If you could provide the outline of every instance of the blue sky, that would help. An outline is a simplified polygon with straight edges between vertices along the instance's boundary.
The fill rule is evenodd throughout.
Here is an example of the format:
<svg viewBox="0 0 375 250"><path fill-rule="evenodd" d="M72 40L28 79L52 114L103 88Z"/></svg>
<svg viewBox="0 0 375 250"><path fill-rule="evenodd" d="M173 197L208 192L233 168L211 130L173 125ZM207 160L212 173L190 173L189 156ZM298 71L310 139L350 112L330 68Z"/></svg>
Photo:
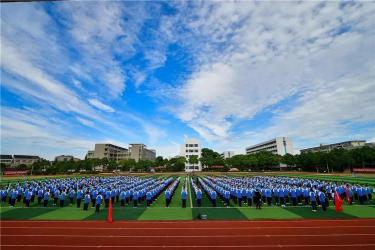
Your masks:
<svg viewBox="0 0 375 250"><path fill-rule="evenodd" d="M12 154L35 154L51 159L58 154L71 154L81 158L98 142L110 142L124 146L139 141L156 150L158 155L173 156L179 153L179 146L187 136L199 138L203 145L218 151L233 150L242 154L247 146L278 136L289 136L293 138L296 150L318 144L354 139L375 140L375 71L374 2L307 2L303 3L271 2L114 2L107 1L97 2L68 2L1 4L1 152Z"/></svg>

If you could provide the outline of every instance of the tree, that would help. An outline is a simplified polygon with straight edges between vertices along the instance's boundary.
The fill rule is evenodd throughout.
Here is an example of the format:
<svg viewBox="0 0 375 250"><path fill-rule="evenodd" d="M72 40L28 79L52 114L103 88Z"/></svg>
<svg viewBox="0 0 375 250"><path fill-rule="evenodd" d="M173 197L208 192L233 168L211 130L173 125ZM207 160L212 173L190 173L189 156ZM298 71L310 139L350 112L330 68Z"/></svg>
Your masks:
<svg viewBox="0 0 375 250"><path fill-rule="evenodd" d="M185 157L175 157L171 159L167 162L167 171L177 172L182 171L185 169Z"/></svg>
<svg viewBox="0 0 375 250"><path fill-rule="evenodd" d="M195 164L198 164L199 162L198 156L196 155L190 155L188 161L189 164L193 165L193 169L195 170Z"/></svg>
<svg viewBox="0 0 375 250"><path fill-rule="evenodd" d="M136 162L134 159L123 159L125 160L121 160L119 163L121 167L121 170L124 171L129 171L133 168L135 168L137 163Z"/></svg>
<svg viewBox="0 0 375 250"><path fill-rule="evenodd" d="M295 158L294 155L288 153L284 155L281 160L282 162L283 163L287 165L288 166L294 166L296 161L295 162Z"/></svg>
<svg viewBox="0 0 375 250"><path fill-rule="evenodd" d="M201 152L201 158L199 158L199 160L203 166L212 167L210 166L219 165L224 165L225 163L224 159L222 158L220 154L212 150L207 148L203 148Z"/></svg>
<svg viewBox="0 0 375 250"><path fill-rule="evenodd" d="M1 171L0 169L1 173L1 174L5 171L6 167L6 164L5 163L1 163Z"/></svg>

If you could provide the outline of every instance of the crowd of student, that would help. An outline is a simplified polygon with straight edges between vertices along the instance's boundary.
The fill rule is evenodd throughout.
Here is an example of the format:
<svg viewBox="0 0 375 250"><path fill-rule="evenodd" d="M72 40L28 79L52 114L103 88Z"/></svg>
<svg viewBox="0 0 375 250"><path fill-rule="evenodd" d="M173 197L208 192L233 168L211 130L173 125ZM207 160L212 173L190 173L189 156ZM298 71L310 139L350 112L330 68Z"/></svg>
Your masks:
<svg viewBox="0 0 375 250"><path fill-rule="evenodd" d="M180 177L178 177L166 190L164 193L165 197L166 207L169 207L172 197L173 196L176 189L180 181Z"/></svg>
<svg viewBox="0 0 375 250"><path fill-rule="evenodd" d="M134 207L137 207L138 203L146 199L148 207L166 188L170 194L170 198L178 184L179 178L174 181L172 177L166 179L144 178L125 176L118 177L92 177L52 179L40 181L26 181L23 183L10 184L5 187L1 187L0 193L2 202L9 202L10 207L14 207L17 202L23 202L25 207L29 207L31 203L34 203L36 198L39 205L46 207L52 202L52 206L58 206L63 207L68 203L72 205L75 200L78 209L83 201L83 209L87 210L91 201L93 207L95 207L98 212L102 204L108 207L110 202L120 202L121 206L133 202Z"/></svg>
<svg viewBox="0 0 375 250"><path fill-rule="evenodd" d="M23 183L16 183L1 187L0 193L2 202L9 202L10 207L22 201L24 206L28 207L37 200L38 205L46 207L50 205L63 207L68 204L76 203L78 209L83 202L83 209L87 211L90 204L98 211L103 203L107 208L110 202L115 203L120 202L121 207L133 203L134 207L145 200L149 207L164 190L165 203L168 208L172 198L180 182L180 178L145 178L126 176L117 177L93 177L50 179L41 181L27 181ZM372 199L373 190L370 186L354 185L299 178L262 176L248 177L220 177L204 176L206 177L190 178L190 182L197 205L200 207L202 203L202 188L214 208L219 198L228 206L232 202L241 206L246 205L251 207L254 203L258 209L263 204L283 206L289 204L294 206L301 205L311 206L313 211L317 210L318 204L325 211L335 194L346 200L348 204L356 203L363 204ZM182 207L186 207L188 178L184 178L182 185L181 196Z"/></svg>
<svg viewBox="0 0 375 250"><path fill-rule="evenodd" d="M255 202L258 208L260 198L261 202L270 205L277 205L284 206L288 204L295 206L299 204L311 205L313 211L317 211L317 206L320 205L324 212L329 204L329 200L333 199L335 193L342 199L346 199L350 205L354 202L362 204L372 199L372 188L367 186L343 184L339 184L331 182L298 178L282 177L267 177L263 176L249 177L207 177L198 178L199 185L204 189L211 201L213 206L216 206L216 194L218 194L228 207L231 200L240 206L244 204L251 206Z"/></svg>

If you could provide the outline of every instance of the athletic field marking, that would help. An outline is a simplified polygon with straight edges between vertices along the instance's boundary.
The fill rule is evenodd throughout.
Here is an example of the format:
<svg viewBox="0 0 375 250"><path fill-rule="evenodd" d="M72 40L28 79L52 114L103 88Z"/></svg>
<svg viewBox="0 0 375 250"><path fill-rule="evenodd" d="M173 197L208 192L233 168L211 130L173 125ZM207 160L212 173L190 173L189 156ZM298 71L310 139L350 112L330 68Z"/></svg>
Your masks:
<svg viewBox="0 0 375 250"><path fill-rule="evenodd" d="M186 177L188 178L188 184L186 185L188 185L190 200L190 208L193 208L192 198L193 199L191 192L191 189L190 184L191 186L190 181L190 176Z"/></svg>
<svg viewBox="0 0 375 250"><path fill-rule="evenodd" d="M358 233L360 234L323 234L325 235L317 234L308 234L300 235L288 234L290 235L282 234L276 235L274 234L250 235L184 235L180 236L176 235L171 236L169 235L138 235L134 236L130 235L65 235L59 234L51 235L29 234L5 234L0 236L9 237L60 237L83 238L146 238L204 238L248 238L265 237L269 238L276 237L333 237L356 236L375 236L375 234L364 234Z"/></svg>
<svg viewBox="0 0 375 250"><path fill-rule="evenodd" d="M93 245L49 245L40 245L42 244L34 245L7 245L3 244L5 245L0 245L2 247L36 247L59 248L233 248L265 248L278 247L276 248L285 247L299 247L297 248L304 247L360 247L375 246L375 244L317 244L300 244L288 245L278 244L270 245L272 244L266 245L147 245L143 246L137 245L99 245L101 246Z"/></svg>
<svg viewBox="0 0 375 250"><path fill-rule="evenodd" d="M176 228L154 227L112 227L108 228L86 227L57 227L59 226L53 227L34 227L16 226L14 227L10 226L0 227L2 229L77 229L100 230L130 230L128 229L137 230L209 230L207 229L214 230L221 230L225 229L230 230L257 229L255 230L266 229L310 229L333 228L375 228L375 225L368 226L366 225L362 226L358 225L357 226L353 225L354 226L346 225L335 225L331 226L294 226L288 227L284 226L280 227L281 226L270 227L266 226L266 227L257 226L251 227L180 227Z"/></svg>

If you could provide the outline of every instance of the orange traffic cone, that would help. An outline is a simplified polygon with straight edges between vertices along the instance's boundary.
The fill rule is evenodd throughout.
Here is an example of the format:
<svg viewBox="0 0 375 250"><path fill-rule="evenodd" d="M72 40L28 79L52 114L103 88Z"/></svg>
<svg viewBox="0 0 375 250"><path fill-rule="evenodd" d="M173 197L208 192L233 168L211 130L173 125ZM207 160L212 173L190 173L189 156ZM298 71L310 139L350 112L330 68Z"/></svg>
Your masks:
<svg viewBox="0 0 375 250"><path fill-rule="evenodd" d="M109 202L109 206L108 211L107 221L108 223L112 223L113 222L112 213L112 202L110 198Z"/></svg>

